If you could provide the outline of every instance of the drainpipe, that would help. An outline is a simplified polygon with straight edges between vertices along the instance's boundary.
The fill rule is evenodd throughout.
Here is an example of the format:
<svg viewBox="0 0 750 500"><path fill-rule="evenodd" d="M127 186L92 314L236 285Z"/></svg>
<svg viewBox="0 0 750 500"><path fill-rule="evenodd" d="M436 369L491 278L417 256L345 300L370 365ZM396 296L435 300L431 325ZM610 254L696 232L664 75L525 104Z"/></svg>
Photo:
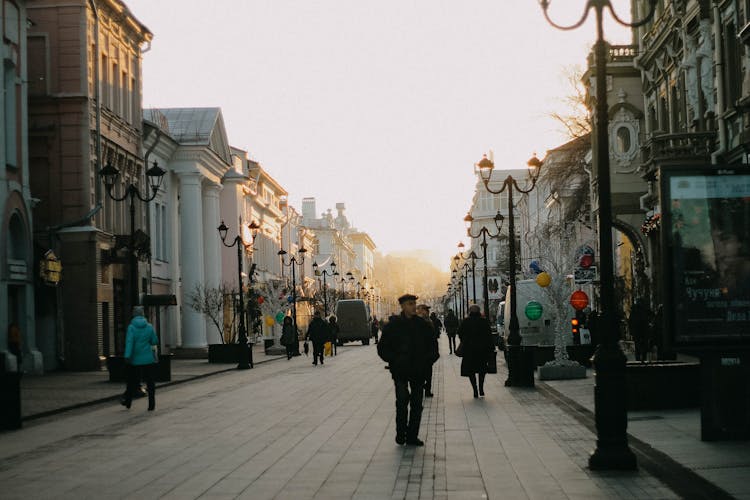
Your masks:
<svg viewBox="0 0 750 500"><path fill-rule="evenodd" d="M719 8L715 1L713 6L714 14L713 28L714 40L714 57L716 77L717 101L716 111L718 128L719 142L719 146L711 155L711 164L717 164L721 155L725 153L727 149L727 129L726 120L724 114L726 108L724 88L724 81L721 36L721 20Z"/></svg>
<svg viewBox="0 0 750 500"><path fill-rule="evenodd" d="M95 0L89 0L89 4L93 12L95 20L94 27L95 48L94 67L94 76L95 80L94 95L96 103L96 114L95 118L96 124L96 145L95 143L97 168L101 169L102 165L102 149L101 126L101 102L100 98L101 94L100 63L99 27L100 21L99 15ZM95 183L95 192L96 206L102 207L102 194L101 183L97 180ZM96 175L99 175L97 170Z"/></svg>

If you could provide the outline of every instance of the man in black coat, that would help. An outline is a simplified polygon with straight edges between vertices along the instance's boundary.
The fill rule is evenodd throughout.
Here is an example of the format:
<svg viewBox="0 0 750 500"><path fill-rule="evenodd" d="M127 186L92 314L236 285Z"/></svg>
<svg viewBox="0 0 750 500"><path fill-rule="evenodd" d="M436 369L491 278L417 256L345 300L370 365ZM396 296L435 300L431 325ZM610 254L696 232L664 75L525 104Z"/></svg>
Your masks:
<svg viewBox="0 0 750 500"><path fill-rule="evenodd" d="M430 361L425 370L424 396L428 399L435 395L431 392L432 382L432 373L434 363L439 359L438 344L439 331L431 319L429 306L425 304L421 304L417 306L417 315L423 319L431 327L432 331L431 333L432 337L430 355Z"/></svg>
<svg viewBox="0 0 750 500"><path fill-rule="evenodd" d="M309 325L306 338L312 342L313 346L313 365L318 365L318 357L320 360L320 364L324 365L324 343L330 340L330 332L328 324L322 319L319 311L315 311L313 319Z"/></svg>
<svg viewBox="0 0 750 500"><path fill-rule="evenodd" d="M455 338L458 330L459 324L459 319L452 310L448 310L448 311L444 319L444 325L449 341L449 353L451 354L455 351L456 347L456 343Z"/></svg>
<svg viewBox="0 0 750 500"><path fill-rule="evenodd" d="M383 329L378 347L378 355L388 363L394 383L396 400L396 443L417 446L425 445L418 437L422 410L422 402L425 370L431 362L432 327L416 315L416 296L408 294L398 298L403 312L398 316L394 316Z"/></svg>

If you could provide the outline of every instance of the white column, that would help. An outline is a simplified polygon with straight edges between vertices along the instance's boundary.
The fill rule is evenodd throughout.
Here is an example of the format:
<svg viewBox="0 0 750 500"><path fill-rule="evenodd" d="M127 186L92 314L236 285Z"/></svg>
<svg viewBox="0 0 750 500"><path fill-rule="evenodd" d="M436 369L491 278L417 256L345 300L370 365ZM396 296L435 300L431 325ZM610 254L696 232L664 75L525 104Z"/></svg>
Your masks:
<svg viewBox="0 0 750 500"><path fill-rule="evenodd" d="M204 237L203 241L204 249L203 261L204 271L204 282L207 288L218 288L221 280L221 261L220 250L221 240L217 229L220 223L219 196L220 186L213 183L206 183L203 189L203 216L202 220ZM206 317L206 336L210 343L221 343L217 329L211 320ZM239 228L232 228L233 232ZM234 233L230 233L228 239Z"/></svg>
<svg viewBox="0 0 750 500"><path fill-rule="evenodd" d="M182 294L181 308L182 312L182 348L200 348L207 346L206 335L206 322L203 315L189 306L187 298L200 285L204 285L204 258L203 231L202 196L201 176L197 173L179 174L180 184L180 242Z"/></svg>

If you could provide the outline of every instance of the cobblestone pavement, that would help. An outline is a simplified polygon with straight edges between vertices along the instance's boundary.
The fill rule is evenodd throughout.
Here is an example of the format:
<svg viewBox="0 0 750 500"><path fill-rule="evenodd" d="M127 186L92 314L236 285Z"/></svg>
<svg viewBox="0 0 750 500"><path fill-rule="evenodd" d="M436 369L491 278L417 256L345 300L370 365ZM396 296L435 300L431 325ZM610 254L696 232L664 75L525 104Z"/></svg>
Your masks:
<svg viewBox="0 0 750 500"><path fill-rule="evenodd" d="M76 372L54 372L43 375L24 375L21 379L21 404L22 418L32 418L39 415L120 395L124 390L124 383L110 383L108 379L109 375L106 369L102 371ZM171 365L171 383L184 381L235 368L230 364L209 364L206 360L174 359ZM255 344L253 353L256 364L286 356L267 356L264 352L261 344ZM157 383L157 387L164 383Z"/></svg>
<svg viewBox="0 0 750 500"><path fill-rule="evenodd" d="M229 372L157 391L157 411L145 412L146 401L137 400L129 411L114 403L33 421L22 430L0 434L0 478L3 498L128 498L377 499L402 498L471 499L562 498L676 498L672 492L647 473L594 473L585 469L586 458L595 436L535 391L504 388L505 373L488 376L485 400L473 400L468 381L459 376L460 359L444 354L435 366L433 399L426 399L421 436L427 444L422 449L395 445L393 385L373 346L343 348L323 366L313 367L308 357L259 365L254 371Z"/></svg>

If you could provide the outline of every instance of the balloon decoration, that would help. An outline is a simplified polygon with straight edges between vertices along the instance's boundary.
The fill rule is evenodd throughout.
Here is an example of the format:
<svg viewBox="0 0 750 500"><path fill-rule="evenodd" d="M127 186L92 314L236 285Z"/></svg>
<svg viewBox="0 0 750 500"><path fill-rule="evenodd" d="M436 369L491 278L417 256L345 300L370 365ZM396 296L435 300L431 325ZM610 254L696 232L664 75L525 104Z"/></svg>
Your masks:
<svg viewBox="0 0 750 500"><path fill-rule="evenodd" d="M263 304L265 301L264 297L262 296L258 296L257 300L258 304Z"/></svg>
<svg viewBox="0 0 750 500"><path fill-rule="evenodd" d="M278 312L275 317L275 319L278 324L282 324L285 316L286 315L282 312Z"/></svg>
<svg viewBox="0 0 750 500"><path fill-rule="evenodd" d="M594 264L595 260L595 253L593 248L588 245L583 245L577 249L576 253L575 260L578 266L583 269L588 269Z"/></svg>
<svg viewBox="0 0 750 500"><path fill-rule="evenodd" d="M551 283L551 277L548 273L543 271L539 274L538 274L536 278L536 282L540 287L544 288L548 287Z"/></svg>
<svg viewBox="0 0 750 500"><path fill-rule="evenodd" d="M527 303L525 307L525 313L526 317L530 320L538 320L542 316L543 310L542 306L539 302L531 300Z"/></svg>
<svg viewBox="0 0 750 500"><path fill-rule="evenodd" d="M292 303L294 302L294 297L291 295L290 294L287 298L287 302L291 304Z"/></svg>
<svg viewBox="0 0 750 500"><path fill-rule="evenodd" d="M579 290L574 292L571 296L570 301L571 306L577 311L581 311L587 307L589 303L589 298L585 292Z"/></svg>
<svg viewBox="0 0 750 500"><path fill-rule="evenodd" d="M274 318L270 316L266 316L265 318L265 322L268 327L272 326L275 324L275 320Z"/></svg>
<svg viewBox="0 0 750 500"><path fill-rule="evenodd" d="M538 260L532 260L529 265L530 269L534 274L538 274L544 271L541 268Z"/></svg>

